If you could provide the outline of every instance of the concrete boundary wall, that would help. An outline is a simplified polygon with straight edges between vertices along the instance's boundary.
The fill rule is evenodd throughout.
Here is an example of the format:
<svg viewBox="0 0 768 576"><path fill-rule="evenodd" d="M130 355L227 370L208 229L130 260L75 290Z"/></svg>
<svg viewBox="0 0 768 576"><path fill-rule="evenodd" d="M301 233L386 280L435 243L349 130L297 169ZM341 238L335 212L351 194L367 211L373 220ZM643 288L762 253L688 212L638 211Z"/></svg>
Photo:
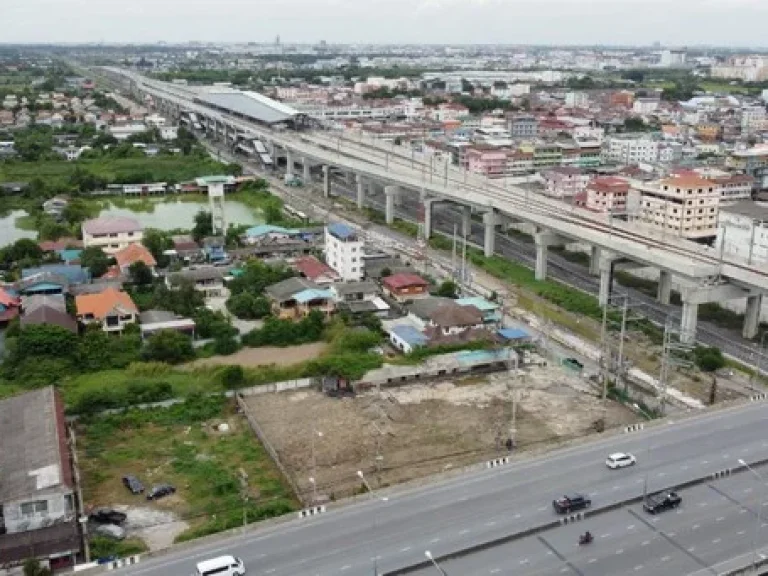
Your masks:
<svg viewBox="0 0 768 576"><path fill-rule="evenodd" d="M557 520L536 526L505 536L468 547L458 551L435 558L438 563L442 563L452 560L468 556L556 528L563 525L562 518ZM583 512L583 519L611 512L624 507L642 502L645 496L641 495L621 501L603 507L590 509ZM399 576L409 574L428 568L433 565L429 559L421 562L383 573L382 576ZM713 474L708 475L666 488L670 490L682 490L713 481ZM768 464L768 458L751 463L751 467L759 467ZM741 466L732 470L733 474L747 471L746 467ZM745 574L748 572L734 571L727 574ZM664 490L657 490L653 492L660 492Z"/></svg>
<svg viewBox="0 0 768 576"><path fill-rule="evenodd" d="M236 397L238 406L245 416L252 430L262 444L273 461L289 484L295 496L303 503L305 503L301 493L297 485L281 461L277 452L271 444L259 424L255 417L250 411L242 396L239 393Z"/></svg>

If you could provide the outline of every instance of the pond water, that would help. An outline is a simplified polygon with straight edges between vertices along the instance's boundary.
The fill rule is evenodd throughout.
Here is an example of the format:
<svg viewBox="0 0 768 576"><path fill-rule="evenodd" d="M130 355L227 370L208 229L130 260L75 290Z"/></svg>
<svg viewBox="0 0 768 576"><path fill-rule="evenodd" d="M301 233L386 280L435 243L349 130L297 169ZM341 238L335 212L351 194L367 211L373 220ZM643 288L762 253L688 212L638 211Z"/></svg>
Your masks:
<svg viewBox="0 0 768 576"><path fill-rule="evenodd" d="M146 228L154 228L162 230L185 229L192 229L194 222L194 216L202 209L208 210L208 202L157 202L153 207L153 211L131 210L129 201L121 207L112 206L101 212L99 216L118 216L131 217L137 220ZM263 222L253 210L243 203L235 201L225 201L225 216L228 224L239 225L247 224L255 225ZM141 207L145 207L142 202Z"/></svg>
<svg viewBox="0 0 768 576"><path fill-rule="evenodd" d="M20 210L13 210L0 219L0 246L4 246L12 243L22 238L36 238L37 234L35 231L23 230L17 227L16 223L16 219L27 215L26 211Z"/></svg>

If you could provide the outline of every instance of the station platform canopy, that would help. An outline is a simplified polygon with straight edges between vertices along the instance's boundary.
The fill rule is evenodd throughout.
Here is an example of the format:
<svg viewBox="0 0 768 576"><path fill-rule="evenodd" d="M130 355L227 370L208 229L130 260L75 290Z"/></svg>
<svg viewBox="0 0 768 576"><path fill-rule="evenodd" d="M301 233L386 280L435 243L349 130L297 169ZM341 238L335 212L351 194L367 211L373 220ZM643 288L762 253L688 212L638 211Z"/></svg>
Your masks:
<svg viewBox="0 0 768 576"><path fill-rule="evenodd" d="M279 124L287 124L291 125L302 124L307 118L305 114L287 105L255 92L220 88L198 94L195 101L201 104L244 119L250 121L269 126Z"/></svg>

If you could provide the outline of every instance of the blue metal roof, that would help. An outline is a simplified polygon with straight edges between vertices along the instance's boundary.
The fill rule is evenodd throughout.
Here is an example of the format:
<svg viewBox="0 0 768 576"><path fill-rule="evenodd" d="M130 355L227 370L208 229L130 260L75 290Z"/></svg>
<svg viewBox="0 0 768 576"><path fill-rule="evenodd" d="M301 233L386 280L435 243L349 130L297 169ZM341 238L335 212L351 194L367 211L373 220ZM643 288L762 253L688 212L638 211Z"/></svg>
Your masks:
<svg viewBox="0 0 768 576"><path fill-rule="evenodd" d="M294 295L295 300L300 303L304 303L309 302L313 300L324 299L333 299L333 294L330 290L314 289L307 289L299 292Z"/></svg>
<svg viewBox="0 0 768 576"><path fill-rule="evenodd" d="M508 361L510 357L510 352L508 348L503 349L493 350L474 350L457 352L455 356L456 360L463 365L477 365L485 363Z"/></svg>
<svg viewBox="0 0 768 576"><path fill-rule="evenodd" d="M70 262L70 261L79 259L82 252L82 250L78 249L64 249L57 252L60 258L66 262Z"/></svg>
<svg viewBox="0 0 768 576"><path fill-rule="evenodd" d="M500 305L481 297L467 297L457 299L456 303L461 306L474 306L483 312L493 311L499 309Z"/></svg>
<svg viewBox="0 0 768 576"><path fill-rule="evenodd" d="M334 224L329 224L328 229L329 233L338 238L344 240L350 238L355 237L357 234L354 228L345 224L339 223Z"/></svg>
<svg viewBox="0 0 768 576"><path fill-rule="evenodd" d="M267 224L260 224L252 227L246 230L245 234L250 237L259 237L270 233L274 233L290 235L297 235L301 233L301 230L289 229L283 227Z"/></svg>
<svg viewBox="0 0 768 576"><path fill-rule="evenodd" d="M420 332L415 327L408 325L396 325L391 328L391 332L395 334L399 338L411 346L422 346L427 344L428 340L426 336Z"/></svg>
<svg viewBox="0 0 768 576"><path fill-rule="evenodd" d="M61 264L50 264L32 268L23 269L21 275L23 279L42 274L52 274L65 277L71 284L87 283L90 278L88 269L80 266Z"/></svg>
<svg viewBox="0 0 768 576"><path fill-rule="evenodd" d="M526 331L518 328L504 328L498 330L497 333L502 337L509 340L518 340L530 338L530 334Z"/></svg>

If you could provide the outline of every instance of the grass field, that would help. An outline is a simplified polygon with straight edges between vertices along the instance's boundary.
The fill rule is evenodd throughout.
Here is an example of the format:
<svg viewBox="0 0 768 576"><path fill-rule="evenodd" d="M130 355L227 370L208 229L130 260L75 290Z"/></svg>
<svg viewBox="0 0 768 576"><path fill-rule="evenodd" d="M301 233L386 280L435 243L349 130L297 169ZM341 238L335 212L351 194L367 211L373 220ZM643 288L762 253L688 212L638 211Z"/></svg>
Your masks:
<svg viewBox="0 0 768 576"><path fill-rule="evenodd" d="M234 405L219 397L194 399L171 408L129 412L125 414L98 418L78 423L78 446L84 486L84 498L88 506L119 505L150 507L172 513L189 524L189 529L179 536L177 540L185 540L242 525L244 504L248 523L294 510L298 505L268 455L249 429L246 420L235 412ZM121 484L121 476L134 473L146 486L167 482L177 487L177 494L149 503L140 496L134 496ZM230 428L226 431L219 431L218 426L224 422Z"/></svg>

